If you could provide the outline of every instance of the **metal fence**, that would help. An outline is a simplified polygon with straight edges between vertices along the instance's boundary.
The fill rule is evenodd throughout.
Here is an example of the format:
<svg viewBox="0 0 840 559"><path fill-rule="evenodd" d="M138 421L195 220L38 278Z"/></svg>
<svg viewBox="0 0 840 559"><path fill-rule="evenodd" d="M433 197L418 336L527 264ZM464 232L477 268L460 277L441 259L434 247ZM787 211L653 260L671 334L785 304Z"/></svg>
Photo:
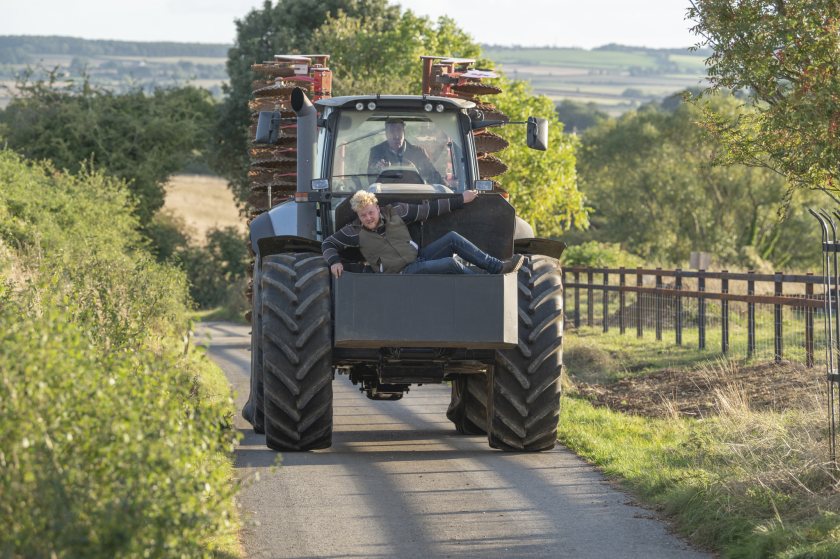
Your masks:
<svg viewBox="0 0 840 559"><path fill-rule="evenodd" d="M817 212L810 208L809 212L818 220L821 229L823 256L822 266L823 298L823 327L827 341L825 367L827 371L830 459L837 468L836 447L837 418L840 413L840 266L837 261L840 247L836 220L840 220L840 213L834 210L833 215L823 210Z"/></svg>
<svg viewBox="0 0 840 559"><path fill-rule="evenodd" d="M825 329L813 327L825 319L825 291L823 278L809 273L805 275L719 272L681 270L569 267L563 270L565 290L564 297L567 324L571 327L601 327L604 333L616 329L623 335L629 330L639 338L654 333L657 341L671 335L676 345L695 343L700 350L718 350L724 354L740 355L749 358L798 361L812 367L825 361L826 336Z"/></svg>

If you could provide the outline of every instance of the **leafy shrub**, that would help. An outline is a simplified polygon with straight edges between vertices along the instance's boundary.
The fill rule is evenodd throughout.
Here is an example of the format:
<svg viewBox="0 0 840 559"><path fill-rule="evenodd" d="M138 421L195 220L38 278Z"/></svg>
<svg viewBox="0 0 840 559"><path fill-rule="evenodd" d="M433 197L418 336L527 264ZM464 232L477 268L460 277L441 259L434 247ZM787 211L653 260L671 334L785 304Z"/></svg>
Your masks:
<svg viewBox="0 0 840 559"><path fill-rule="evenodd" d="M644 265L644 261L639 257L623 250L618 243L605 243L594 241L589 241L578 245L569 247L563 252L562 263L567 266L607 267L611 268L626 267L636 267Z"/></svg>
<svg viewBox="0 0 840 559"><path fill-rule="evenodd" d="M228 227L221 229L213 229L208 233L206 246L187 245L176 254L176 260L186 272L190 286L190 294L200 309L206 309L222 305L229 296L232 286L239 289L242 279L246 277L248 264L245 238L240 231L233 227Z"/></svg>
<svg viewBox="0 0 840 559"><path fill-rule="evenodd" d="M123 183L86 170L76 177L58 172L46 164L29 165L9 152L0 152L0 324L0 519L0 556L23 557L193 557L210 555L220 534L231 533L232 493L228 457L234 438L230 428L231 400L206 398L201 379L207 360L185 351L187 284L183 271L157 261L146 251Z"/></svg>

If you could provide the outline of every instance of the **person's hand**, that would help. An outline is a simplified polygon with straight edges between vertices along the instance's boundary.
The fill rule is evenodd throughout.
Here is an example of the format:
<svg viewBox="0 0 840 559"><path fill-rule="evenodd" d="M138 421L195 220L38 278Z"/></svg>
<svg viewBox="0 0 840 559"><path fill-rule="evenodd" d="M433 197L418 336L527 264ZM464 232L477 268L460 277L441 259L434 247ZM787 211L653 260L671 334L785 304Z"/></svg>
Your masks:
<svg viewBox="0 0 840 559"><path fill-rule="evenodd" d="M343 271L343 264L339 263L338 263L331 265L330 269L332 274L335 278L339 278L341 275Z"/></svg>
<svg viewBox="0 0 840 559"><path fill-rule="evenodd" d="M385 168L390 166L389 162L384 159L380 159L379 161L375 163L374 167L378 170L380 171L384 169Z"/></svg>
<svg viewBox="0 0 840 559"><path fill-rule="evenodd" d="M466 190L463 192L463 196L464 202L465 204L469 203L475 200L478 195L478 191L474 190Z"/></svg>

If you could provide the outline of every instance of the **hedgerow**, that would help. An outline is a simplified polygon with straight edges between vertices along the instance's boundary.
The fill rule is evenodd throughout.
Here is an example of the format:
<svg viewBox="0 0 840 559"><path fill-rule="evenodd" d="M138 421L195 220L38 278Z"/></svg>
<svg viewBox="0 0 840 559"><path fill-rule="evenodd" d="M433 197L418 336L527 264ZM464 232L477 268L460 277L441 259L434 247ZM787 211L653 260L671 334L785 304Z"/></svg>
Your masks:
<svg viewBox="0 0 840 559"><path fill-rule="evenodd" d="M157 263L144 247L124 184L89 170L73 177L44 164L30 164L9 152L0 152L0 435L0 557L197 557L220 554L218 536L234 532L229 455L234 439L230 425L231 401L207 397L200 380L209 363L186 344L188 288L182 271Z"/></svg>

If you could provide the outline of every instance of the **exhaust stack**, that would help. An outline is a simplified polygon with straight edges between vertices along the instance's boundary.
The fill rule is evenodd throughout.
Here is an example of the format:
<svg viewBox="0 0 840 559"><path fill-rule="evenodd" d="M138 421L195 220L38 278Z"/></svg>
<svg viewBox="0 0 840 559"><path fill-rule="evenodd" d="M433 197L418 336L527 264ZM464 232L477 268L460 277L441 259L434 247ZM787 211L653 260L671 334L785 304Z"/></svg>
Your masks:
<svg viewBox="0 0 840 559"><path fill-rule="evenodd" d="M299 194L312 192L311 184L315 171L315 165L317 130L317 112L314 106L301 88L295 88L291 94L291 106L297 117L297 186L296 190ZM316 223L317 223L314 203L305 202L297 204L297 234L302 237L313 239L317 239Z"/></svg>

